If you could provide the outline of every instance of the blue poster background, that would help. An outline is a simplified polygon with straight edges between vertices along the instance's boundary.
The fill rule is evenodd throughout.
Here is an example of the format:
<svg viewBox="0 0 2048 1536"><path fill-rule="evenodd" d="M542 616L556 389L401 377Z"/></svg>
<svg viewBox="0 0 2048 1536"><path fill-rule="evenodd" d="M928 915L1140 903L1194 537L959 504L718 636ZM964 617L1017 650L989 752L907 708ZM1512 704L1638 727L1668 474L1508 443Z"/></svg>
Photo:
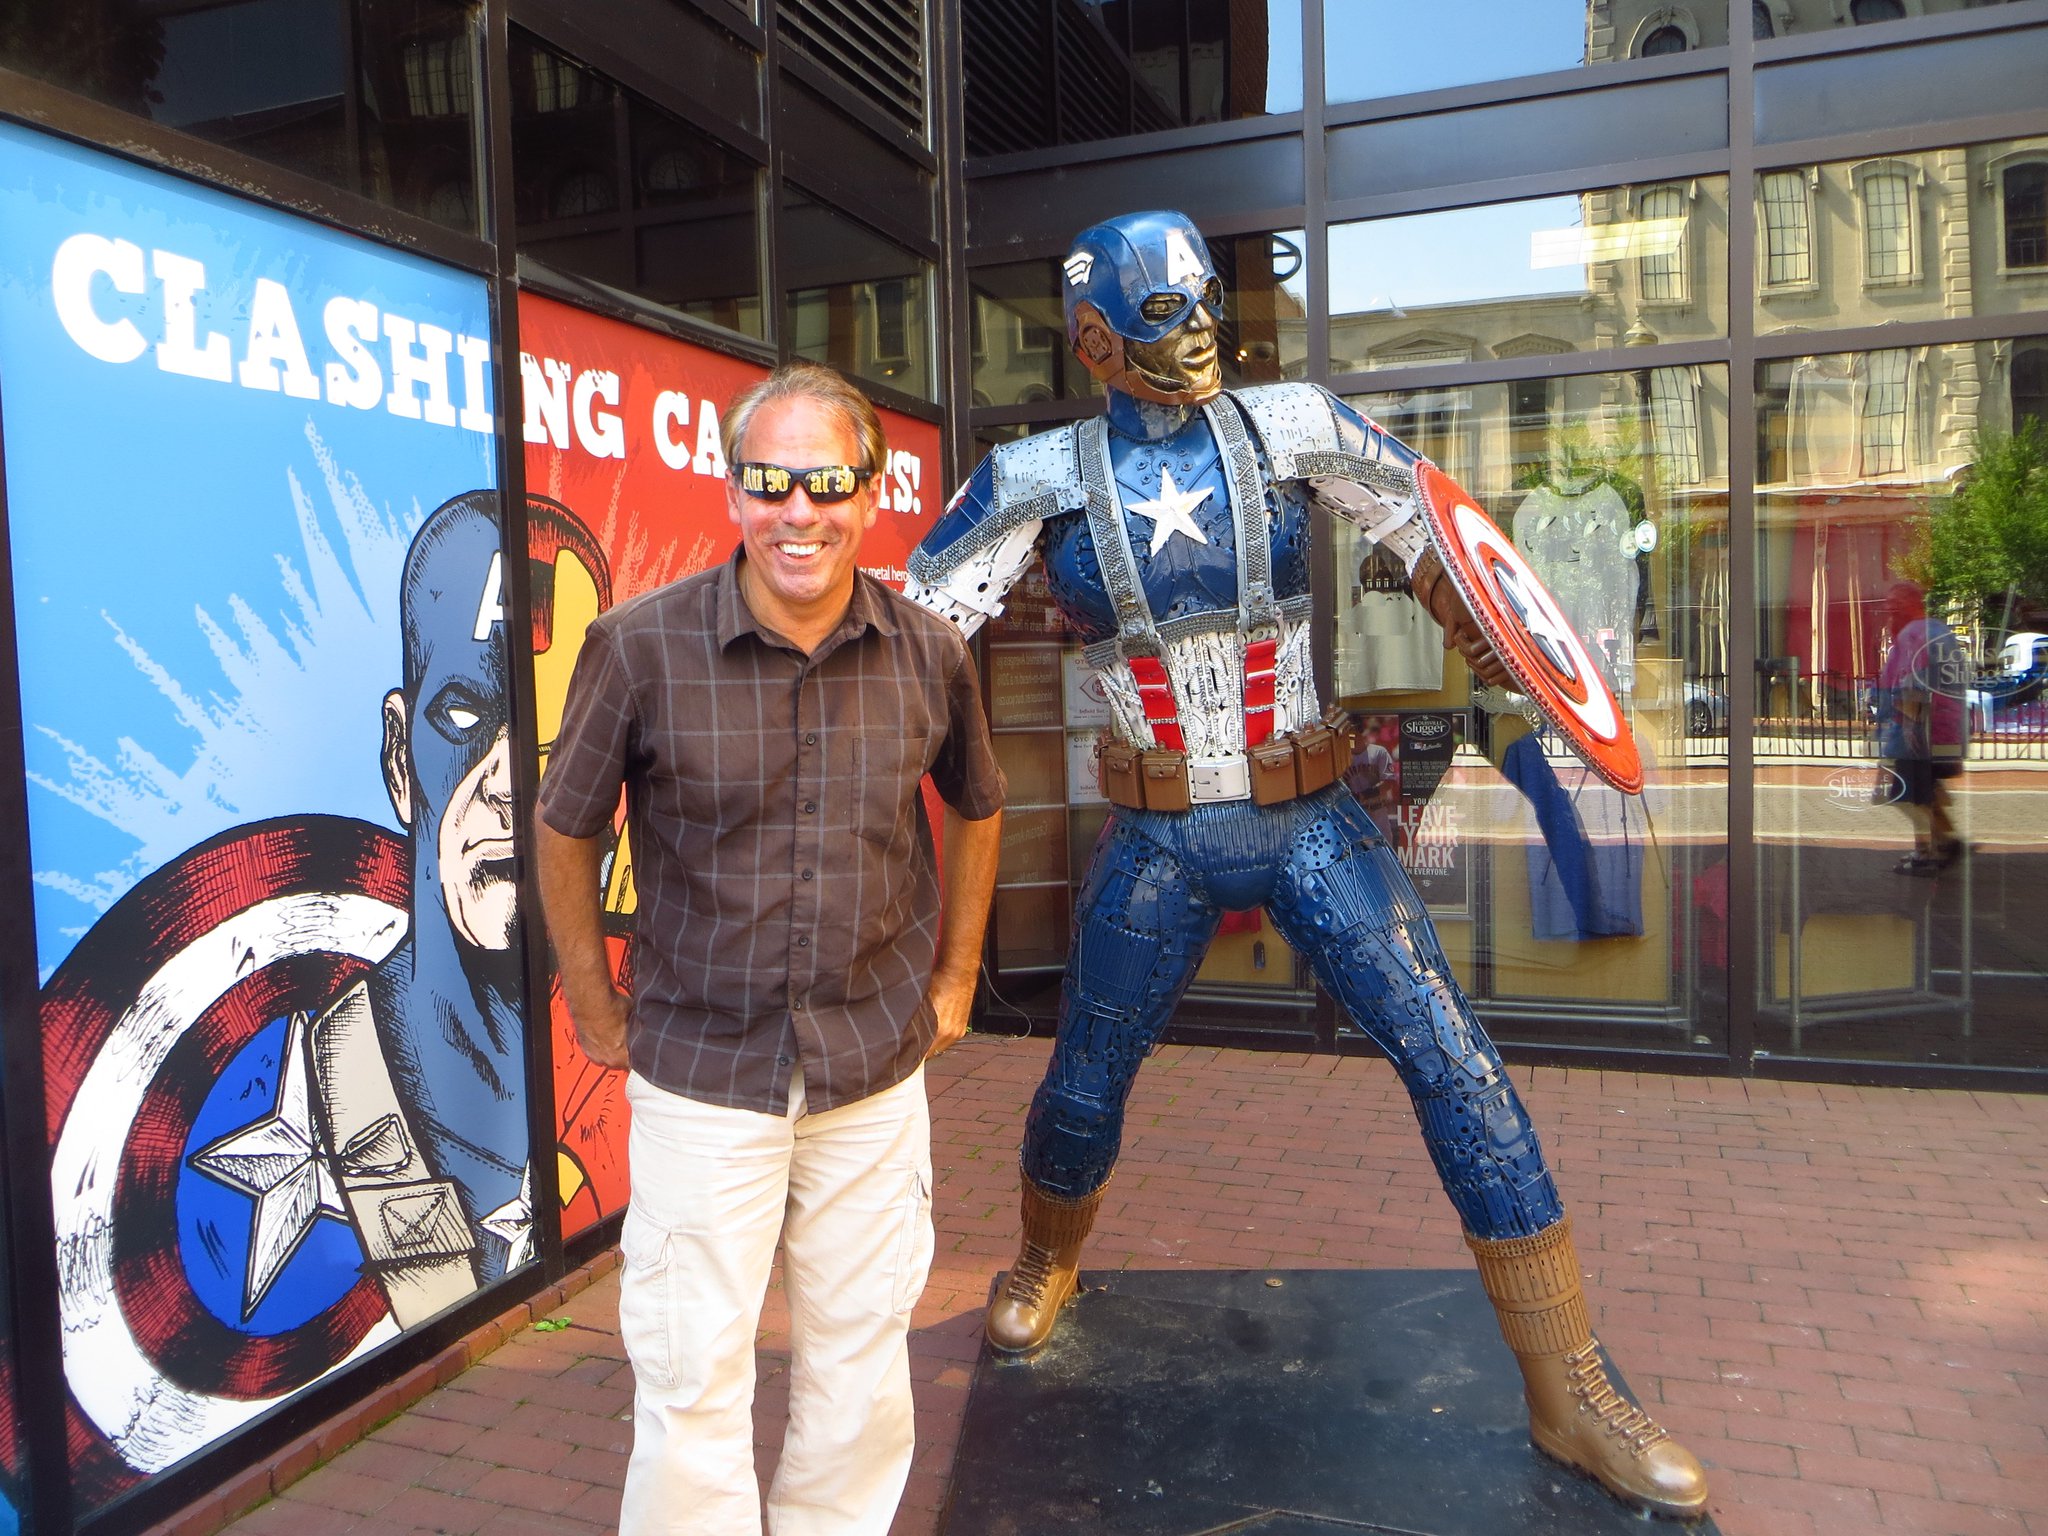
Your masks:
<svg viewBox="0 0 2048 1536"><path fill-rule="evenodd" d="M507 716L508 676L485 281L93 151L0 123L0 413L27 774L34 903L74 1485L87 1509L219 1440L280 1399L533 1259Z"/></svg>
<svg viewBox="0 0 2048 1536"><path fill-rule="evenodd" d="M56 250L70 236L89 232L202 262L207 286L197 298L197 335L220 332L240 364L256 280L270 277L288 290L313 373L332 359L321 324L328 300L345 296L473 338L490 334L484 281L80 147L0 124L0 380L29 788L39 964L46 979L99 914L151 869L227 827L308 809L396 825L377 765L380 697L399 679L398 581L409 538L425 514L450 496L496 485L492 434L276 393L160 371L152 351L123 364L90 357L59 322L51 282ZM127 317L154 347L165 327L159 283L129 296L101 277L92 287L94 312L109 324ZM451 389L461 404L461 367L450 359Z"/></svg>

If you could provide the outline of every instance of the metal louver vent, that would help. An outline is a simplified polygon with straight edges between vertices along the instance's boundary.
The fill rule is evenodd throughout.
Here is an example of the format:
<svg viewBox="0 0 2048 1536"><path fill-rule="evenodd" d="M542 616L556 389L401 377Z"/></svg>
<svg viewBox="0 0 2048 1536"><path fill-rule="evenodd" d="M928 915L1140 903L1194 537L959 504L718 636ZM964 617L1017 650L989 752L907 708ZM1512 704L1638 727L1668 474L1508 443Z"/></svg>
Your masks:
<svg viewBox="0 0 2048 1536"><path fill-rule="evenodd" d="M780 0L777 11L783 37L920 141L924 138L926 114L923 0Z"/></svg>

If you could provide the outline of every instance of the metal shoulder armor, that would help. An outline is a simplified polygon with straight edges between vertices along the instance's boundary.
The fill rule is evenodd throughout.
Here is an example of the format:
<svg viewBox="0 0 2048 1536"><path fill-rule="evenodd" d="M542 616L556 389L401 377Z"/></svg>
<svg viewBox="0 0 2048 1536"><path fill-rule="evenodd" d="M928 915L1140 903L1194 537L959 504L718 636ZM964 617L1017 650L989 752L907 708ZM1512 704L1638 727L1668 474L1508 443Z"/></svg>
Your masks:
<svg viewBox="0 0 2048 1536"><path fill-rule="evenodd" d="M1080 510L1087 502L1079 465L1076 423L998 446L981 463L907 561L906 596L951 620L967 636L1004 609L1002 600L1034 556L1044 520L1061 512Z"/></svg>
<svg viewBox="0 0 2048 1536"><path fill-rule="evenodd" d="M1390 546L1411 572L1429 542L1417 510L1415 468L1421 455L1320 386L1302 381L1250 387L1233 394L1252 422L1278 481L1304 481L1315 500L1336 516L1361 526L1367 537Z"/></svg>

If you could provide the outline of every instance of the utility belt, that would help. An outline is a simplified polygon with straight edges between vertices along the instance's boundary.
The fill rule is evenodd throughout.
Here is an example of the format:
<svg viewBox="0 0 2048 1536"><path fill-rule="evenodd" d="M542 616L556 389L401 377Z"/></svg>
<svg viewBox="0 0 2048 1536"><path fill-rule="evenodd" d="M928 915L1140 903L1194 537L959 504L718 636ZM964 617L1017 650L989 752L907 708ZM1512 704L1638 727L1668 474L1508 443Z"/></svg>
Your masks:
<svg viewBox="0 0 2048 1536"><path fill-rule="evenodd" d="M1283 803L1321 790L1336 782L1353 754L1358 726L1348 711L1332 707L1322 723L1276 737L1227 758L1193 759L1178 749L1159 747L1144 749L1121 741L1105 741L1097 751L1100 790L1111 803L1125 808L1169 812L1190 810L1195 804L1228 802L1247 799L1260 806Z"/></svg>

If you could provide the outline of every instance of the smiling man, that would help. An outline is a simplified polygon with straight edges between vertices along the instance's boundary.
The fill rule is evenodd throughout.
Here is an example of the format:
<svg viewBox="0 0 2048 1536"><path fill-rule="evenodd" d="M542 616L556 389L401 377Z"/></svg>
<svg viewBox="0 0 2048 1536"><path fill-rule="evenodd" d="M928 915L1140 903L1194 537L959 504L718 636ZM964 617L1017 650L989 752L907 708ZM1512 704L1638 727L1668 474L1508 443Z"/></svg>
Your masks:
<svg viewBox="0 0 2048 1536"><path fill-rule="evenodd" d="M572 1017L593 1060L630 1069L632 1193L622 1236L621 1328L636 1378L635 1436L621 1514L621 1535L755 1536L762 1529L752 1453L754 1338L776 1244L782 1242L795 1341L788 1430L767 1510L774 1536L885 1536L913 1451L906 1327L932 1258L929 1123L921 1063L965 1034L994 876L1003 792L968 650L950 625L861 572L857 560L886 446L872 405L832 369L794 362L740 396L724 416L729 511L741 538L727 563L614 608L589 626L542 791L535 833L544 904ZM615 992L601 937L602 844L623 783L638 886L633 998ZM943 926L940 874L918 786L928 772L946 804Z"/></svg>

